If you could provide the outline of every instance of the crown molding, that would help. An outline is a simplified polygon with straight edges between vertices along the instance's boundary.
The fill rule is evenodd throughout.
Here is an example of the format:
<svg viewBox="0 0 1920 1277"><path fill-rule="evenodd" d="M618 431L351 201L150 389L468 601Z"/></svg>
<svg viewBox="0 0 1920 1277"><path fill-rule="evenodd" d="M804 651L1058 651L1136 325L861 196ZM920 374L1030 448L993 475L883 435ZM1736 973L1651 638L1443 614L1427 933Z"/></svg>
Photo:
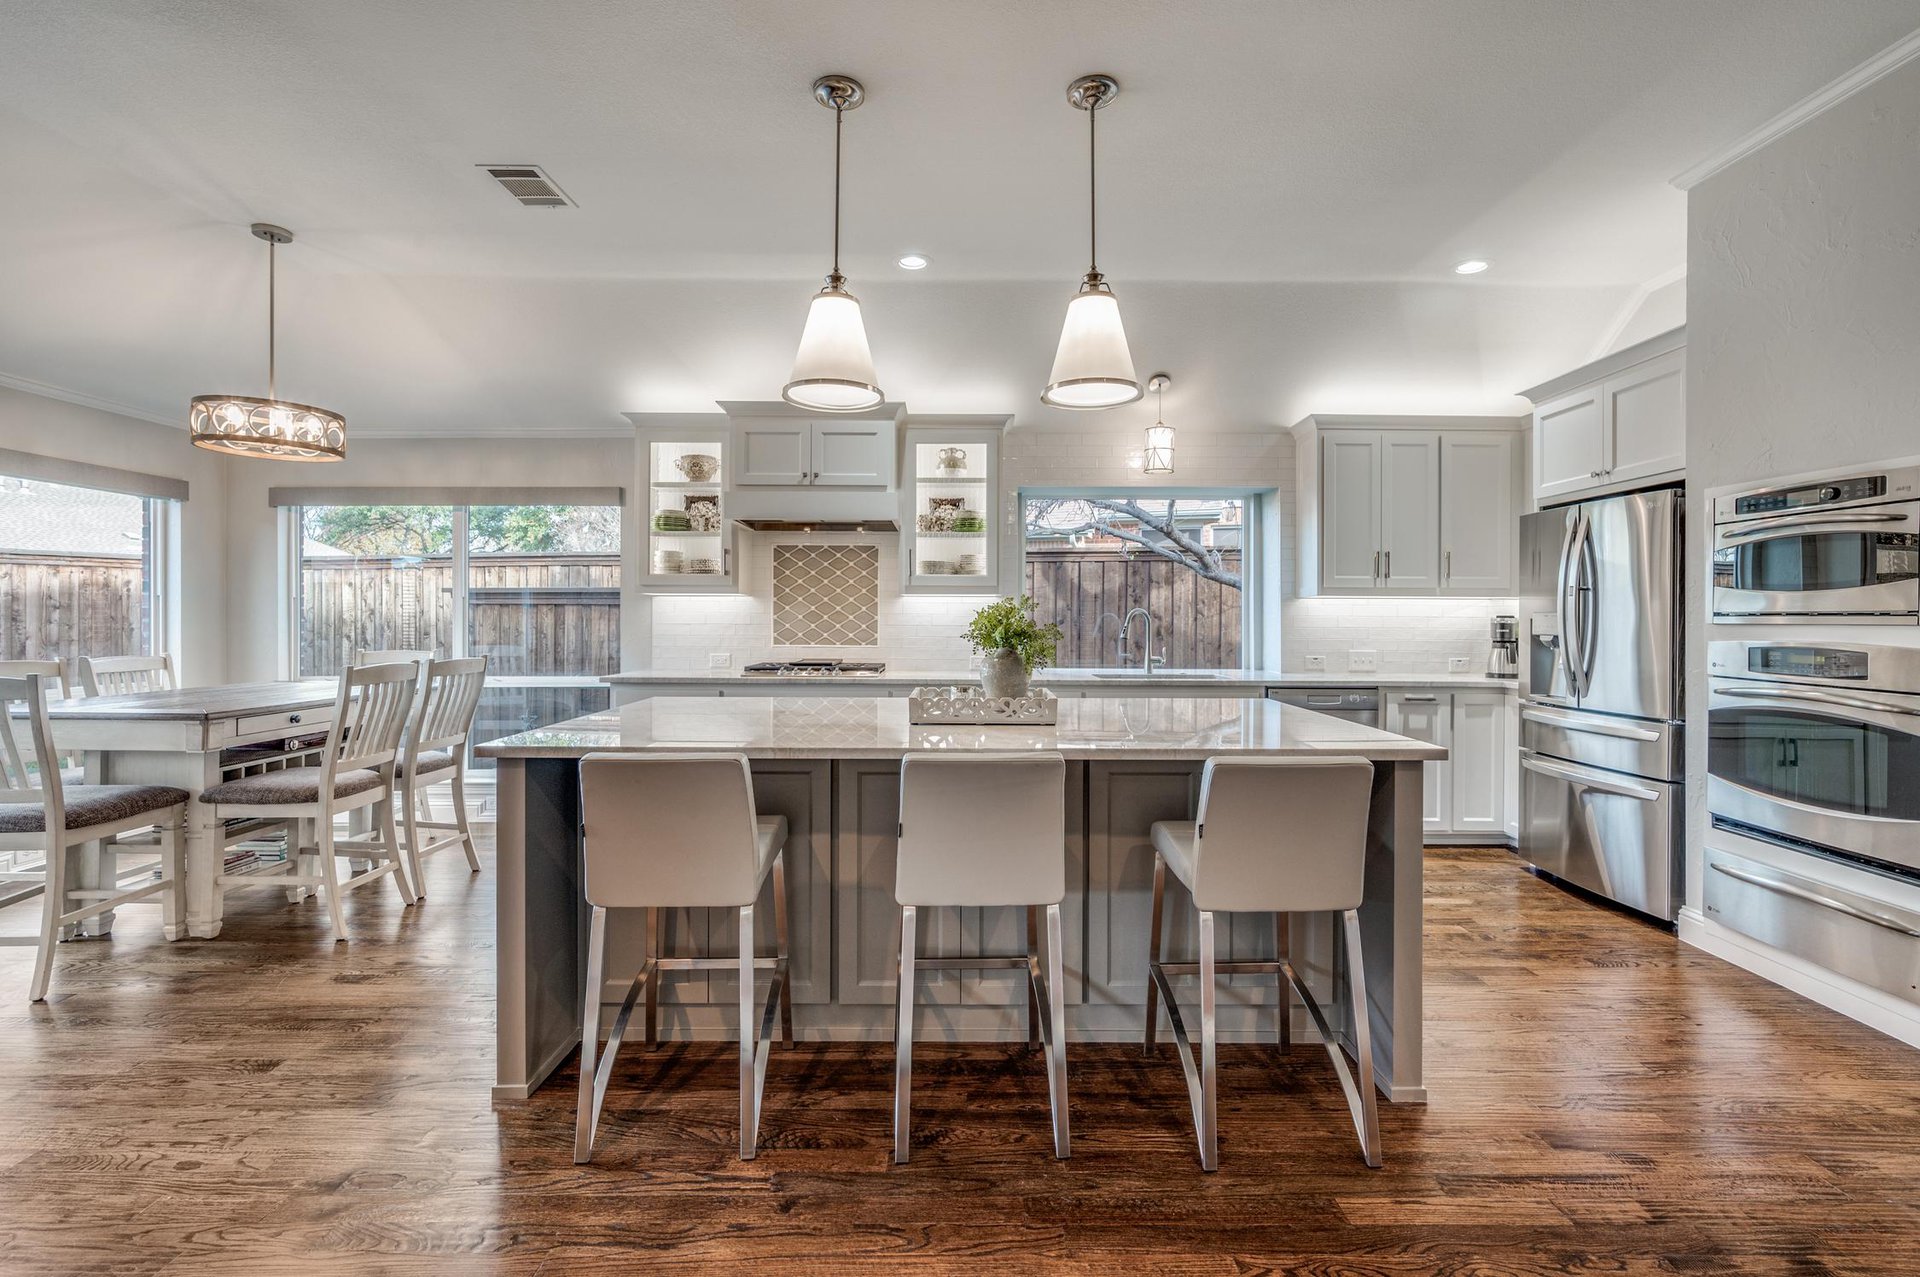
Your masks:
<svg viewBox="0 0 1920 1277"><path fill-rule="evenodd" d="M1652 294L1662 288L1685 279L1687 274L1687 265L1683 263L1636 285L1590 353L1588 363L1597 361L1610 352L1620 335Z"/></svg>
<svg viewBox="0 0 1920 1277"><path fill-rule="evenodd" d="M1920 55L1920 30L1916 30L1734 142L1728 147L1670 179L1673 186L1684 192L1834 107Z"/></svg>
<svg viewBox="0 0 1920 1277"><path fill-rule="evenodd" d="M119 402L0 371L0 385L29 394L113 414L155 423L184 431L187 427L186 414L182 413L177 417L166 417Z"/></svg>

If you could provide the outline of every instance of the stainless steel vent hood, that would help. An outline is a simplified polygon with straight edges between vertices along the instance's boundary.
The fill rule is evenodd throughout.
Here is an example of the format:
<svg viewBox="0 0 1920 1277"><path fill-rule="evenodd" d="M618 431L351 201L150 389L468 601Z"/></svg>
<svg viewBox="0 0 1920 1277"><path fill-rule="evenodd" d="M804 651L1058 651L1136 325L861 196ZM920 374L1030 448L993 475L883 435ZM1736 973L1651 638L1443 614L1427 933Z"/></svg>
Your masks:
<svg viewBox="0 0 1920 1277"><path fill-rule="evenodd" d="M859 520L837 519L805 519L764 517L744 518L734 520L738 525L757 532L794 533L894 533L899 530L897 522L892 519L869 519Z"/></svg>

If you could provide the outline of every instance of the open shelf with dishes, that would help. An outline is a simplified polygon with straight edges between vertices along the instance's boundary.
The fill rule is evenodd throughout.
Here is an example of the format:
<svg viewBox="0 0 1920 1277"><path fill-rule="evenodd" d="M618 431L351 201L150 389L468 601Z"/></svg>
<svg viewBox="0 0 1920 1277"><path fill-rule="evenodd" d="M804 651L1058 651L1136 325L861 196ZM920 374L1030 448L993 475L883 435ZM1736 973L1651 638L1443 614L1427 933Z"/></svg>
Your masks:
<svg viewBox="0 0 1920 1277"><path fill-rule="evenodd" d="M737 589L733 529L727 511L727 439L723 431L691 430L643 438L645 506L643 510L644 578L647 588L664 592L733 592Z"/></svg>
<svg viewBox="0 0 1920 1277"><path fill-rule="evenodd" d="M901 520L903 584L908 593L999 593L1000 570L998 548L1001 511L997 479L1001 428L977 425L910 425L907 430L903 492L906 498Z"/></svg>

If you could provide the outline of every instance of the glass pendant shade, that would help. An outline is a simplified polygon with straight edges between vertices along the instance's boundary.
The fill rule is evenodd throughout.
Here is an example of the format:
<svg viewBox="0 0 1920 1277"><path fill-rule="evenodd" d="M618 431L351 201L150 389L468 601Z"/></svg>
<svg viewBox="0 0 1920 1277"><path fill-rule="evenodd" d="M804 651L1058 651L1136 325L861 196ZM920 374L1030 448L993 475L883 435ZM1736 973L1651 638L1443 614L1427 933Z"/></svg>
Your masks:
<svg viewBox="0 0 1920 1277"><path fill-rule="evenodd" d="M1145 434L1146 444L1143 459L1143 472L1147 474L1171 474L1174 469L1175 429L1160 423L1147 428Z"/></svg>
<svg viewBox="0 0 1920 1277"><path fill-rule="evenodd" d="M849 413L873 408L883 402L868 342L859 301L838 287L830 287L817 294L811 302L789 382L783 387L782 396L786 402L815 411Z"/></svg>
<svg viewBox="0 0 1920 1277"><path fill-rule="evenodd" d="M1085 288L1070 301L1050 377L1041 400L1055 407L1084 410L1109 408L1141 399L1143 392L1137 379L1115 295L1103 287Z"/></svg>

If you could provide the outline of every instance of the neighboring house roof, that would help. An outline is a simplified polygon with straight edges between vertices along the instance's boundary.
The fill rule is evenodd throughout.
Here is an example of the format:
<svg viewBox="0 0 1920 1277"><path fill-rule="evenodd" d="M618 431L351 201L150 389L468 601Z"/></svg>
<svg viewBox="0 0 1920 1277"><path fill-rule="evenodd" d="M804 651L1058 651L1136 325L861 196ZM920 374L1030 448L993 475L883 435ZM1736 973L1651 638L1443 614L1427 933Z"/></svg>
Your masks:
<svg viewBox="0 0 1920 1277"><path fill-rule="evenodd" d="M143 552L143 497L58 484L0 476L0 553L137 557Z"/></svg>

